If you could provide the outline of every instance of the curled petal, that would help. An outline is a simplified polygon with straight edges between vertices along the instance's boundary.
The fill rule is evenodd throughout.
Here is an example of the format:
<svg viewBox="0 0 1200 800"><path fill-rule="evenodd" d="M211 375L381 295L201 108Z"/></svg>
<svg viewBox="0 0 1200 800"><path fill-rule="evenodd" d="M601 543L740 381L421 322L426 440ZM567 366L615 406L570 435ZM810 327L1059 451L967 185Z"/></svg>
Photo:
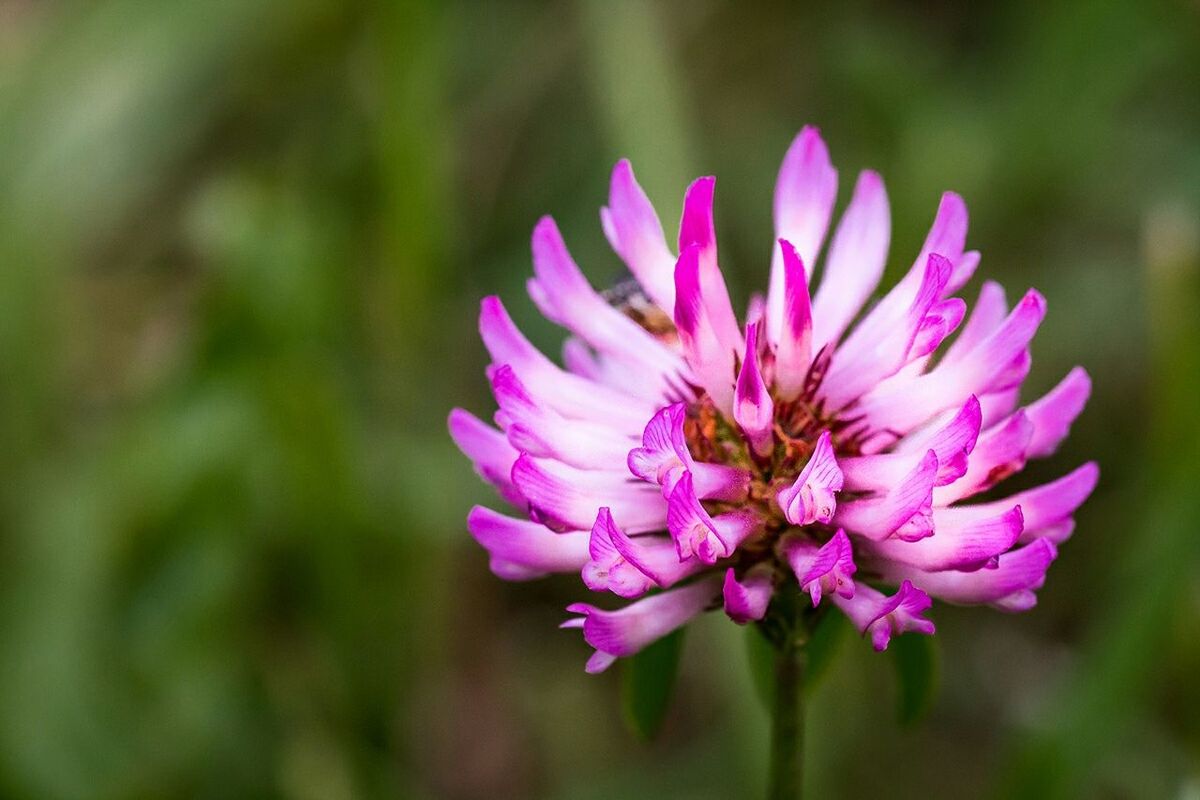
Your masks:
<svg viewBox="0 0 1200 800"><path fill-rule="evenodd" d="M696 493L702 499L717 499L735 502L745 497L749 484L749 474L744 470L726 465L696 462L688 449L684 431L684 424L687 414L686 404L678 403L663 408L653 416L643 431L642 447L630 450L627 457L627 466L632 474L647 481L660 484L664 498L669 496L683 472L691 472Z"/></svg>
<svg viewBox="0 0 1200 800"><path fill-rule="evenodd" d="M832 520L837 506L835 494L842 489L844 479L833 450L830 433L826 430L820 436L808 463L791 486L783 489L777 494L777 502L788 521L795 525L808 525L818 521L826 525Z"/></svg>
<svg viewBox="0 0 1200 800"><path fill-rule="evenodd" d="M585 585L594 591L611 591L615 594L627 598L640 596L654 585L654 581L626 559L614 544L614 537L627 538L612 519L610 509L602 507L590 532L588 549L589 559L583 566L581 576Z"/></svg>
<svg viewBox="0 0 1200 800"><path fill-rule="evenodd" d="M765 615L773 593L773 582L770 568L765 565L759 565L746 573L742 580L737 580L735 568L726 570L723 587L724 607L728 616L736 623L743 624L762 619Z"/></svg>
<svg viewBox="0 0 1200 800"><path fill-rule="evenodd" d="M880 495L840 503L833 522L856 534L878 541L893 535L907 541L914 541L930 535L932 531L932 491L938 472L938 460L935 452L930 450L904 478L890 490Z"/></svg>
<svg viewBox="0 0 1200 800"><path fill-rule="evenodd" d="M947 505L961 499L990 489L1005 478L1019 471L1024 467L1028 446L1035 428L1023 411L1018 411L1005 422L987 431L980 439L970 456L968 469L960 479L946 486L934 490L934 504L940 506Z"/></svg>
<svg viewBox="0 0 1200 800"><path fill-rule="evenodd" d="M934 486L941 486L954 482L967 471L968 457L976 445L982 420L980 402L972 395L958 412L950 412L923 431L915 433L897 442L892 452L843 458L838 461L845 475L846 487L858 491L885 491L901 482L931 449L935 454L939 463Z"/></svg>
<svg viewBox="0 0 1200 800"><path fill-rule="evenodd" d="M996 567L999 557L1016 543L1023 529L1022 506L1010 504L1005 511L986 516L960 514L958 509L934 509L932 516L934 532L931 536L915 541L905 541L895 538L863 544L865 548L874 556L932 571L953 569L970 570Z"/></svg>
<svg viewBox="0 0 1200 800"><path fill-rule="evenodd" d="M588 533L581 531L556 533L535 522L512 518L477 505L469 514L467 520L469 532L489 553L491 571L499 577L508 580L526 580L541 577L551 573L576 572L588 561Z"/></svg>
<svg viewBox="0 0 1200 800"><path fill-rule="evenodd" d="M790 537L783 545L784 555L795 574L801 590L809 592L814 608L818 605L823 595L837 594L846 598L854 597L855 585L851 577L856 571L851 543L844 530L839 529L829 541L821 545L803 537Z"/></svg>
<svg viewBox="0 0 1200 800"><path fill-rule="evenodd" d="M609 506L631 533L664 529L667 517L667 508L662 496L654 487L636 484L616 473L579 470L552 461L536 459L523 453L514 463L511 473L512 482L528 502L532 513L547 524L562 528L582 530L590 529L601 506Z"/></svg>
<svg viewBox="0 0 1200 800"><path fill-rule="evenodd" d="M655 535L629 536L613 522L611 514L606 514L603 508L596 525L603 525L605 535L619 556L660 587L668 587L708 567L708 565L694 558L680 560L673 540L668 537ZM602 521L601 516L607 518Z"/></svg>
<svg viewBox="0 0 1200 800"><path fill-rule="evenodd" d="M678 482L668 501L667 527L676 545L678 556L682 560L694 557L706 563L711 564L722 558L730 556L740 543L760 527L761 521L755 513L748 511L731 512L714 517L707 512L696 497L691 474L685 472Z"/></svg>
<svg viewBox="0 0 1200 800"><path fill-rule="evenodd" d="M1024 412L1033 425L1033 434L1028 445L1027 457L1036 458L1048 456L1056 450L1060 442L1068 435L1071 425L1083 409L1090 395L1091 381L1084 368L1076 367L1053 389L1039 400L1029 405Z"/></svg>
<svg viewBox="0 0 1200 800"><path fill-rule="evenodd" d="M682 626L709 607L721 591L720 578L715 577L643 598L617 611L605 611L583 602L567 606L569 613L581 615L562 624L564 628L582 627L585 640L598 652L588 661L587 672L603 672L616 658L632 655Z"/></svg>
<svg viewBox="0 0 1200 800"><path fill-rule="evenodd" d="M928 595L905 580L895 595L889 597L867 586L860 585L852 597L833 596L833 602L845 613L864 636L870 635L874 649L881 651L886 649L892 637L910 631L930 636L936 631L933 622L921 616L933 603Z"/></svg>
<svg viewBox="0 0 1200 800"><path fill-rule="evenodd" d="M881 562L879 569L885 579L891 581L909 579L917 582L932 596L947 602L968 605L989 604L1008 611L1026 610L1036 603L1035 591L1043 585L1048 568L1057 555L1057 547L1047 538L1038 538L1026 545L1004 553L996 569L984 569L968 572L952 570L930 572L893 562Z"/></svg>

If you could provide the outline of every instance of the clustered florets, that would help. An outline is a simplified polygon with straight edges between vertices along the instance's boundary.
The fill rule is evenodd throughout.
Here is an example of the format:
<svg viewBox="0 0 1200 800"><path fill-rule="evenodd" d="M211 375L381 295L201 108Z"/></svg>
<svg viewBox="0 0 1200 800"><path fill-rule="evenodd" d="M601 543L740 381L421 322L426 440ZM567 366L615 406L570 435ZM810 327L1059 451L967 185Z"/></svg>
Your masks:
<svg viewBox="0 0 1200 800"><path fill-rule="evenodd" d="M600 212L605 234L638 283L596 294L571 258L553 220L543 219L534 230L531 297L545 316L571 331L560 367L528 344L496 297L483 301L479 328L493 360L488 372L499 408L493 428L462 410L451 412L450 431L482 477L529 517L521 520L478 507L468 517L469 530L488 551L497 576L518 581L555 572L578 572L589 589L638 600L616 611L575 603L565 627L580 627L596 651L587 668L594 672L666 635L706 609L721 607L738 624L762 619L780 591L805 591L814 608L835 604L879 650L901 632L934 633L924 614L933 598L1016 611L1031 608L1059 544L1073 531L1073 513L1095 486L1099 470L1090 462L1055 482L1004 499L963 504L1023 467L1027 459L1052 454L1087 400L1091 382L1079 367L1041 399L1018 409L1018 390L1030 366L1029 344L1046 310L1043 298L1032 289L1009 311L1002 288L986 282L971 315L955 293L971 278L980 256L964 249L967 211L958 195L945 193L926 243L907 275L865 313L861 310L882 276L891 229L886 194L878 174L864 171L829 243L817 292L808 289L832 216L838 178L816 129L806 128L792 144L780 173L774 198L777 236L767 296L754 296L743 327L737 321L717 262L711 177L698 179L686 192L676 255L668 248L657 216L625 161L614 170L609 205ZM897 586L890 596L874 587Z"/></svg>

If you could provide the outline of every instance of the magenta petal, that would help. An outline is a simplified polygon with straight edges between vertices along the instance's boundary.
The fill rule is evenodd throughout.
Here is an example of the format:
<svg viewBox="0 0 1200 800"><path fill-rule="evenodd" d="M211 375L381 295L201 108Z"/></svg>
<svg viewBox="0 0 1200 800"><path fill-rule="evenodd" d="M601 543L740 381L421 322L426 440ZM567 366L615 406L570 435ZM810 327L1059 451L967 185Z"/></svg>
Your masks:
<svg viewBox="0 0 1200 800"><path fill-rule="evenodd" d="M531 510L540 520L559 527L582 530L590 529L601 506L611 507L613 514L621 519L626 529L634 533L664 529L667 517L667 508L660 492L654 487L632 483L623 474L578 470L553 461L536 459L523 453L512 466L511 480L528 502Z"/></svg>
<svg viewBox="0 0 1200 800"><path fill-rule="evenodd" d="M713 216L713 197L716 178L704 177L692 182L685 195L679 235L679 250L681 254L690 247L696 247L698 258L698 277L703 299L714 332L723 349L741 351L741 333L717 259L717 249Z"/></svg>
<svg viewBox="0 0 1200 800"><path fill-rule="evenodd" d="M733 341L719 334L702 284L701 269L702 252L698 245L691 245L683 250L675 269L676 297L674 316L685 358L695 378L709 394L718 408L728 416L732 416L734 393L735 359L742 346L739 333Z"/></svg>
<svg viewBox="0 0 1200 800"><path fill-rule="evenodd" d="M601 507L590 533L588 550L589 559L582 569L581 576L585 585L594 591L611 591L615 594L627 598L641 596L654 584L653 580L625 558L612 541L618 538L626 538L624 532L617 527L607 507Z"/></svg>
<svg viewBox="0 0 1200 800"><path fill-rule="evenodd" d="M668 587L706 568L706 564L695 559L680 560L674 543L669 537L653 535L630 537L614 523L609 515L604 527L608 540L621 557L660 587Z"/></svg>
<svg viewBox="0 0 1200 800"><path fill-rule="evenodd" d="M770 568L766 564L747 572L741 581L737 579L735 569L731 567L726 571L723 586L724 607L728 616L736 623L743 624L762 619L765 615L773 593L773 585Z"/></svg>
<svg viewBox="0 0 1200 800"><path fill-rule="evenodd" d="M759 528L761 523L756 514L748 510L728 513L713 517L703 508L696 496L691 473L684 472L668 500L667 527L676 545L679 558L683 560L695 557L706 563L711 564L722 558L730 556L740 543Z"/></svg>
<svg viewBox="0 0 1200 800"><path fill-rule="evenodd" d="M804 264L788 240L780 239L779 244L782 257L784 279L783 288L784 296L781 325L776 338L774 380L777 393L782 399L791 400L798 396L804 387L812 357L813 319Z"/></svg>
<svg viewBox="0 0 1200 800"><path fill-rule="evenodd" d="M774 448L773 426L774 422L774 403L759 369L757 343L758 324L749 324L746 331L746 348L735 391L734 418L757 456L768 456Z"/></svg>
<svg viewBox="0 0 1200 800"><path fill-rule="evenodd" d="M627 465L632 474L647 481L660 484L664 497L669 497L679 479L685 471L691 472L697 496L703 499L717 499L735 502L744 498L749 484L749 474L744 470L726 465L696 462L689 452L684 433L684 423L687 412L685 403L677 403L662 409L653 416L643 431L642 447L631 449L627 457Z"/></svg>

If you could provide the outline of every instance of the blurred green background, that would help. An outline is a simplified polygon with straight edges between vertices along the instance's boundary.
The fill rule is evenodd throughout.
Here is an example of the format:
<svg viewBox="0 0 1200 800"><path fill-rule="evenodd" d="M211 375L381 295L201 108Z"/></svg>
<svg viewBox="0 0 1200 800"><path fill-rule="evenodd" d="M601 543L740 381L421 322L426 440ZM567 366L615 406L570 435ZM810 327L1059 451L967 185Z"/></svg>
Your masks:
<svg viewBox="0 0 1200 800"><path fill-rule="evenodd" d="M1013 296L1036 284L1050 301L1027 388L1039 395L1077 362L1091 370L1097 390L1062 453L1013 482L1024 486L1096 457L1104 473L1032 614L938 607L941 691L924 721L899 727L891 662L849 637L810 702L808 784L814 798L981 797L1200 798L1200 5L1194 2L740 4L731 2L373 3L332 0L206 0L199 2L0 0L0 797L24 798L741 798L762 794L765 718L751 691L739 629L714 616L689 631L678 698L658 741L640 745L623 730L615 674L587 677L579 634L554 629L583 588L570 576L526 585L496 581L462 523L472 502L495 502L444 433L450 406L491 413L474 321L479 296L499 293L531 336L553 353L561 339L524 298L529 230L550 211L597 286L622 274L597 225L612 162L628 155L670 230L687 180L715 173L723 263L739 299L766 282L774 173L791 138L805 122L820 125L842 175L842 204L857 170L872 166L886 176L895 220L889 276L898 276L918 249L943 188L961 191L973 212L969 244L985 253L979 274L1003 281Z"/></svg>

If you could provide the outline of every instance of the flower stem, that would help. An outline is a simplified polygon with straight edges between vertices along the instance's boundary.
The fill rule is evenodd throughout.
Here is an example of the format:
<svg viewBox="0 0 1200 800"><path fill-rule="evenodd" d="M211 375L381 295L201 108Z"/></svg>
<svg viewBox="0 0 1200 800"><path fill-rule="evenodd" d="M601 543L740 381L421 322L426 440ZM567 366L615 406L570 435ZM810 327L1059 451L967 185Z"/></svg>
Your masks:
<svg viewBox="0 0 1200 800"><path fill-rule="evenodd" d="M803 781L804 706L803 681L806 658L807 629L801 615L797 597L786 595L777 596L771 615L772 629L770 638L774 649L773 672L773 700L771 714L771 734L768 791L768 800L798 800L802 797Z"/></svg>

